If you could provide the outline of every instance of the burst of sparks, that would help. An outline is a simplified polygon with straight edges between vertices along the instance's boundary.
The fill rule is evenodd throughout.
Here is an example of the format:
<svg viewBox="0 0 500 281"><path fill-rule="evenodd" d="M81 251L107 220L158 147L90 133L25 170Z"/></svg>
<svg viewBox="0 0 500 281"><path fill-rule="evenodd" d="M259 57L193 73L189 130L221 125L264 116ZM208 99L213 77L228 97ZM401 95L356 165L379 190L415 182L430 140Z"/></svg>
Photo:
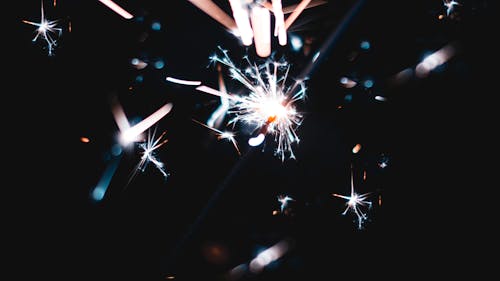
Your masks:
<svg viewBox="0 0 500 281"><path fill-rule="evenodd" d="M287 195L278 195L278 201L279 201L281 205L280 206L281 213L283 213L284 209L288 206L288 202L291 201L295 201L295 200Z"/></svg>
<svg viewBox="0 0 500 281"><path fill-rule="evenodd" d="M241 154L236 141L235 139L235 135L233 132L225 131L221 131L215 128L209 126L198 121L194 119L191 119L195 122L213 131L217 134L217 138L218 140L225 139L232 142L232 143L238 154L238 155L242 155Z"/></svg>
<svg viewBox="0 0 500 281"><path fill-rule="evenodd" d="M165 130L160 136L155 139L156 131L156 126L151 134L151 129L148 129L147 139L137 145L142 151L141 159L137 165L131 178L132 179L138 171L144 172L148 164L151 163L162 173L165 178L167 178L169 174L166 172L164 163L159 160L156 156L156 150L169 141L163 138L166 133Z"/></svg>
<svg viewBox="0 0 500 281"><path fill-rule="evenodd" d="M57 27L57 20L49 20L45 18L43 6L43 2L42 1L41 10L41 18L39 23L34 22L25 20L23 20L24 23L32 25L37 27L35 36L32 40L34 43L39 37L46 41L47 45L48 53L49 57L53 55L53 50L57 44L57 40L52 36L57 36L57 37L61 36L62 32L62 28Z"/></svg>
<svg viewBox="0 0 500 281"><path fill-rule="evenodd" d="M460 3L453 0L444 0L443 3L446 8L446 13L448 17L453 11L455 6L460 5L461 5Z"/></svg>
<svg viewBox="0 0 500 281"><path fill-rule="evenodd" d="M254 127L254 131L259 131L259 134L272 134L277 144L275 152L283 161L287 155L294 160L295 156L292 149L292 144L299 142L299 138L296 133L296 129L302 124L303 116L296 110L295 102L306 99L306 89L303 81L297 81L296 85L300 86L296 93L292 93L292 88L298 88L285 85L290 66L286 61L274 61L270 59L261 65L252 64L247 56L245 59L249 66L242 70L237 67L231 60L227 54L227 52L219 47L224 56L220 57L214 55L210 58L212 62L218 62L228 67L231 78L241 83L249 90L249 94L244 96L228 94L203 86L198 87L197 89L214 95L227 97L230 101L230 106L228 113L235 115L228 123L234 125L239 122L249 125Z"/></svg>
<svg viewBox="0 0 500 281"><path fill-rule="evenodd" d="M366 212L363 212L363 209L370 209L372 206L372 202L366 200L371 193L358 194L354 191L353 174L351 169L351 192L350 196L341 195L337 194L332 194L333 196L345 199L346 201L347 208L343 211L342 215L346 215L350 211L354 213L357 217L358 229L363 229L363 224L368 218Z"/></svg>

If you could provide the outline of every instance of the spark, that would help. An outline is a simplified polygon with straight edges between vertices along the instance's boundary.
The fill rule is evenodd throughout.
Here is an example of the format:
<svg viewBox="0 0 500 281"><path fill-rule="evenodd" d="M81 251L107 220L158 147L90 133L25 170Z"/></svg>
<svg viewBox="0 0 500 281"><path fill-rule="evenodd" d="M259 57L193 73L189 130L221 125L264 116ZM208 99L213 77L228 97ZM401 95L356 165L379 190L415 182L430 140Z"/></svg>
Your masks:
<svg viewBox="0 0 500 281"><path fill-rule="evenodd" d="M218 140L225 139L232 142L232 143L236 150L239 156L241 154L236 141L235 139L235 135L233 132L225 131L221 131L217 129L202 123L194 119L191 120L217 133L217 138Z"/></svg>
<svg viewBox="0 0 500 281"><path fill-rule="evenodd" d="M210 116L207 121L206 124L211 127L220 127L221 123L223 120L229 108L229 101L227 97L222 97L221 95L220 100L220 104L214 111ZM218 64L217 67L218 74L219 90L222 92L227 94L227 92L222 74L220 64Z"/></svg>
<svg viewBox="0 0 500 281"><path fill-rule="evenodd" d="M253 36L253 31L249 19L249 12L244 1L236 0L229 0L233 16L235 20L242 41L245 46L249 46L252 44Z"/></svg>
<svg viewBox="0 0 500 281"><path fill-rule="evenodd" d="M229 31L234 34L238 33L238 28L233 18L232 18L217 5L213 1L209 0L187 0L198 8L217 21L225 27Z"/></svg>
<svg viewBox="0 0 500 281"><path fill-rule="evenodd" d="M130 19L133 18L133 15L128 12L114 2L110 0L99 0L99 1L115 12L121 16L126 19Z"/></svg>
<svg viewBox="0 0 500 281"><path fill-rule="evenodd" d="M372 202L366 200L370 193L361 194L357 194L354 190L353 176L352 167L351 170L351 192L350 196L346 196L337 194L332 194L333 196L345 199L346 201L347 208L343 211L342 215L346 215L348 211L353 212L357 217L358 225L358 229L362 229L362 225L367 219L367 213L363 212L362 208L366 208L370 209L372 206Z"/></svg>
<svg viewBox="0 0 500 281"><path fill-rule="evenodd" d="M302 0L297 6L294 10L289 16L286 20L284 24L285 24L285 28L288 29L297 18L303 11L308 5L311 0Z"/></svg>
<svg viewBox="0 0 500 281"><path fill-rule="evenodd" d="M272 0L273 14L274 12L275 20L275 25L274 36L278 36L279 43L280 45L285 46L287 43L287 36L284 19L284 15L282 7L282 1L280 0Z"/></svg>
<svg viewBox="0 0 500 281"><path fill-rule="evenodd" d="M170 82L179 84L188 85L196 86L201 85L201 82L199 81L191 81L179 79L171 77L167 77L166 80Z"/></svg>
<svg viewBox="0 0 500 281"><path fill-rule="evenodd" d="M357 153L361 150L361 143L360 145L359 143L355 145L352 149L352 153L356 154Z"/></svg>
<svg viewBox="0 0 500 281"><path fill-rule="evenodd" d="M287 155L294 160L295 156L292 149L292 145L300 141L296 133L296 129L301 125L303 117L297 110L295 106L295 102L306 99L306 89L303 81L297 81L293 87L286 86L286 80L291 66L284 60L280 62L269 59L262 65L252 64L247 56L245 59L249 66L242 70L237 67L231 60L227 54L227 52L219 47L222 51L224 57L219 57L215 55L210 58L214 62L218 62L228 67L231 78L238 81L249 90L249 94L244 96L240 96L215 90L206 86L200 86L196 89L216 96L227 97L230 101L230 106L228 113L235 115L228 123L234 125L240 122L254 127L254 131L258 131L258 134L269 134L273 135L277 145L275 152L283 161ZM299 85L300 89L295 93L291 90Z"/></svg>
<svg viewBox="0 0 500 281"><path fill-rule="evenodd" d="M281 203L280 208L282 214L284 210L288 205L288 202L291 201L295 201L295 200L287 195L278 195L278 201Z"/></svg>
<svg viewBox="0 0 500 281"><path fill-rule="evenodd" d="M306 9L311 8L325 4L327 4L327 1L321 0L313 0L308 2L310 3L304 8ZM283 7L282 12L285 14L289 14L296 10L298 6L298 4L294 4L286 7ZM269 10L273 10L273 7L268 2L264 2L263 5L265 7L269 9Z"/></svg>
<svg viewBox="0 0 500 281"><path fill-rule="evenodd" d="M125 145L131 142L136 141L141 134L150 127L161 119L171 111L172 107L172 103L167 103L160 108L152 114L140 122L130 128L128 121L123 113L120 108L116 108L114 111L116 121L121 131L121 142Z"/></svg>
<svg viewBox="0 0 500 281"><path fill-rule="evenodd" d="M32 25L37 27L35 36L32 40L34 43L39 37L45 40L47 44L48 51L48 55L52 57L54 47L57 46L57 40L53 37L54 35L58 37L62 35L62 28L57 27L58 20L51 21L45 18L43 6L43 2L42 0L41 11L41 21L38 23L26 20L22 20L24 23Z"/></svg>
<svg viewBox="0 0 500 281"><path fill-rule="evenodd" d="M433 70L447 62L450 59L459 51L459 45L455 42L451 42L444 46L438 50L425 57L415 68L415 73L417 77L422 78L428 76Z"/></svg>
<svg viewBox="0 0 500 281"><path fill-rule="evenodd" d="M443 0L443 4L446 8L446 12L447 16L451 16L450 15L453 11L455 6L460 5L461 5L460 3L453 0Z"/></svg>
<svg viewBox="0 0 500 281"><path fill-rule="evenodd" d="M163 174L164 178L167 178L169 174L165 171L165 167L164 163L157 159L156 154L156 150L169 141L166 139L162 140L167 131L164 131L159 137L155 139L156 131L157 127L156 126L151 134L151 129L149 128L146 140L138 144L138 147L142 150L142 154L141 158L134 171L129 181L136 175L137 171L144 172L148 164L151 163Z"/></svg>

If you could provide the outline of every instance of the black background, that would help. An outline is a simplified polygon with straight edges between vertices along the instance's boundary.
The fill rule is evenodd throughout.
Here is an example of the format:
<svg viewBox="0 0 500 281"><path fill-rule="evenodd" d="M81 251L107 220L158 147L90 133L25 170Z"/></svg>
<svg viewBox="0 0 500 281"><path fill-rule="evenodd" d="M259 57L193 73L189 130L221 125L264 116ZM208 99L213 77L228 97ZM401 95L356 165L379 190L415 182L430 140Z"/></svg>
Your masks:
<svg viewBox="0 0 500 281"><path fill-rule="evenodd" d="M44 2L46 18L59 19L64 31L52 57L39 41L31 42L35 29L21 20L39 21L40 1L24 1L14 24L15 37L5 39L15 50L5 54L10 64L4 106L6 128L4 149L8 180L3 188L15 193L4 197L9 232L14 239L12 260L21 265L15 274L22 279L30 275L52 279L115 280L163 280L172 274L178 280L225 280L229 271L236 266L249 263L258 251L287 238L294 242L291 251L260 274L246 274L240 280L332 280L346 277L353 279L463 274L469 271L482 238L474 239L467 233L480 233L489 226L481 223L490 201L485 160L496 144L484 135L492 130L487 121L494 120L489 100L494 84L491 1L463 1L451 17L439 18L446 11L441 1L366 1L349 21L344 18L356 1L329 1L326 5L305 10L288 32L314 38L309 55L272 43L276 59L285 56L292 65L290 77L298 77L313 55L342 22L347 23L307 81L307 99L299 105L305 121L296 131L302 140L294 149L297 159L282 160L273 155L273 142L250 151L241 137L242 157L236 154L230 143L217 141L210 131L191 121L192 117L203 122L216 106L217 98L185 86L165 82L166 75L200 82L217 89L217 71L208 61L221 45L237 64L245 54L259 62L265 61L255 56L253 46L245 47L222 26L187 1L116 1L136 17L128 21L97 1L58 1L56 7ZM166 130L169 142L157 152L170 175L165 182L153 165L127 182L139 158L138 150L125 151L103 200L95 203L89 195L108 165L118 132L109 101L116 97L130 118L144 118L168 101L173 103L172 112L158 122L159 130ZM352 164L355 186L362 192L372 192L374 205L364 229L358 230L351 215L341 216L345 203L331 193L349 194ZM390 84L394 75L405 69L414 69L424 56L452 42L458 43L458 53L423 79L413 76L399 85ZM288 214L271 215L280 206L275 197L286 193L295 199ZM338 82L343 75L361 81L373 79L374 87L367 89L360 85L348 90ZM134 69L129 62L138 57L150 64L143 70ZM228 90L242 87L225 75ZM377 166L382 156L389 158L389 167L382 169ZM166 65L159 70L152 66L160 58ZM363 147L356 155L350 151L357 142ZM372 45L368 51L359 47L364 39ZM206 254L209 249L218 249L227 255ZM155 21L161 23L160 31L150 28ZM375 94L388 98L384 103L374 99ZM226 1L215 1L229 13ZM79 142L82 136L89 137L90 143ZM361 180L363 170L367 172L367 181Z"/></svg>

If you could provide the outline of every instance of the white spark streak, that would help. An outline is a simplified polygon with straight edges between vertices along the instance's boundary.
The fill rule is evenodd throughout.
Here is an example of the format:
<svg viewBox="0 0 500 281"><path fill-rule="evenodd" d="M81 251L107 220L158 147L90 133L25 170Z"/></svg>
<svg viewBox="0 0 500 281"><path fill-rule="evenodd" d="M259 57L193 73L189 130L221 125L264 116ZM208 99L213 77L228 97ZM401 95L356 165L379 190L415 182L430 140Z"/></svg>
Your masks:
<svg viewBox="0 0 500 281"><path fill-rule="evenodd" d="M254 5L251 10L251 21L253 29L255 43L255 47L257 55L261 57L268 57L271 53L271 19L269 10L266 9L260 6Z"/></svg>
<svg viewBox="0 0 500 281"><path fill-rule="evenodd" d="M121 16L126 19L130 19L133 18L133 15L128 12L124 9L114 2L110 0L97 0L102 3L115 12Z"/></svg>

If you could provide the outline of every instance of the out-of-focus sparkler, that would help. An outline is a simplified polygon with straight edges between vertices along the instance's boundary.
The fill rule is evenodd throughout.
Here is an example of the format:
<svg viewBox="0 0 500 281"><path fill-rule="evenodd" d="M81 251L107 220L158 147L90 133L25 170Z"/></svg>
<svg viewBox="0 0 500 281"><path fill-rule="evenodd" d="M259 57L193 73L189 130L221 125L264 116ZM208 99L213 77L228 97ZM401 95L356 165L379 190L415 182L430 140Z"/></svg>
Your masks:
<svg viewBox="0 0 500 281"><path fill-rule="evenodd" d="M34 22L25 20L21 21L23 22L37 27L35 36L32 40L34 43L39 37L45 40L47 44L48 54L50 56L52 56L54 47L57 46L57 40L52 36L57 36L57 37L61 36L62 32L62 28L57 27L58 20L51 21L45 18L43 5L43 1L42 0L41 9L41 18L39 23Z"/></svg>
<svg viewBox="0 0 500 281"><path fill-rule="evenodd" d="M453 0L443 0L443 4L446 8L446 15L449 16L453 11L455 7L455 6L462 5L458 2Z"/></svg>
<svg viewBox="0 0 500 281"><path fill-rule="evenodd" d="M209 126L198 121L194 119L191 120L217 133L217 138L218 140L225 139L232 142L232 143L236 150L239 156L240 155L241 155L240 151L238 147L237 143L235 139L235 135L233 132L225 131L221 131L215 128Z"/></svg>
<svg viewBox="0 0 500 281"><path fill-rule="evenodd" d="M372 202L366 200L370 193L358 194L354 191L353 174L352 167L351 169L351 192L350 196L346 196L337 194L332 194L333 196L345 199L347 207L342 214L345 215L349 211L353 212L357 217L358 229L363 229L363 224L367 219L368 217L365 211L364 213L362 209L366 208L370 209L372 206Z"/></svg>
<svg viewBox="0 0 500 281"><path fill-rule="evenodd" d="M295 200L287 195L278 195L278 197L277 198L280 203L280 210L282 214L284 210L288 205L288 202L291 201L295 201Z"/></svg>
<svg viewBox="0 0 500 281"><path fill-rule="evenodd" d="M457 53L459 49L459 45L455 42L451 42L441 48L433 53L429 55L423 60L415 67L415 75L420 78L428 76L430 72L441 65L445 63Z"/></svg>
<svg viewBox="0 0 500 281"><path fill-rule="evenodd" d="M126 19L130 19L134 16L127 11L114 2L110 0L97 0L102 3L115 12L121 16Z"/></svg>
<svg viewBox="0 0 500 281"><path fill-rule="evenodd" d="M253 126L255 131L259 134L272 134L277 144L275 153L281 157L283 162L287 154L291 158L295 158L292 148L292 144L299 142L299 138L296 133L296 130L301 124L303 117L295 108L295 102L305 99L305 93L306 89L303 81L295 81L301 87L296 93L292 92L290 87L285 84L291 66L285 61L280 62L268 60L267 62L261 65L252 64L247 57L245 58L248 64L247 68L243 70L237 68L228 56L226 51L221 49L224 57L219 57L215 55L211 57L212 61L220 63L229 67L230 76L242 84L249 90L249 94L245 96L239 96L231 94L227 94L205 86L200 86L196 89L214 95L227 97L230 101L230 108L228 112L235 115L228 123L234 125L239 122Z"/></svg>

